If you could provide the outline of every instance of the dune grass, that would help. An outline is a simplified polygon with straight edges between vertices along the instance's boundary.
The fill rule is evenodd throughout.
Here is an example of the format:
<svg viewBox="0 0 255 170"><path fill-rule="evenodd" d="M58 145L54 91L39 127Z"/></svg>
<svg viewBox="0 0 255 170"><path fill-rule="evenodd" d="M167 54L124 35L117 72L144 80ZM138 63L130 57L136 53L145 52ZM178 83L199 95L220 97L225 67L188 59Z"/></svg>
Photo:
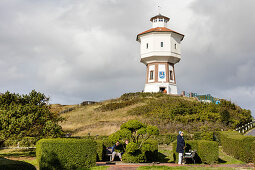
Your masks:
<svg viewBox="0 0 255 170"><path fill-rule="evenodd" d="M134 107L140 106L141 104L140 103L134 105L119 109L112 111L108 111L104 112L98 111L95 109L101 106L101 104L96 104L92 105L82 106L79 107L73 111L66 113L60 114L67 120L60 124L62 127L64 131L69 132L74 136L85 136L89 134L94 136L97 135L109 135L113 133L118 130L119 130L120 126L122 123L132 119L142 119L137 116L127 115L127 111Z"/></svg>

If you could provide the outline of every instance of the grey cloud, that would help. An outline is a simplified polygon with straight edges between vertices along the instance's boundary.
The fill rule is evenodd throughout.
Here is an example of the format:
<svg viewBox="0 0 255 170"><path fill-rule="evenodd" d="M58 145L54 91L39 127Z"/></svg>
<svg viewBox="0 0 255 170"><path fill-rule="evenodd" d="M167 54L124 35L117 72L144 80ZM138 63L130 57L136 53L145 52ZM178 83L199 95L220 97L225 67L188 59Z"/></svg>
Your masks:
<svg viewBox="0 0 255 170"><path fill-rule="evenodd" d="M145 66L139 62L139 44L135 40L137 34L151 27L150 18L157 13L157 2L153 0L124 1L118 0L82 0L72 1L68 0L58 1L47 0L43 1L23 0L15 0L11 1L3 0L0 4L0 76L1 82L0 86L3 91L8 90L21 93L26 93L33 89L41 91L50 96L53 103L73 104L86 100L102 100L117 97L126 92L140 91L144 88L145 76ZM229 98L238 104L255 111L252 101L255 100L253 93L255 79L253 66L255 62L254 56L255 52L253 46L255 39L253 35L255 24L255 18L253 10L254 2L250 0L245 1L237 0L230 1L224 0L209 1L197 0L190 0L183 2L176 0L161 0L161 13L170 17L170 28L185 34L182 46L183 55L181 61L175 66L179 91L185 90L203 93L210 93L215 96ZM243 90L248 95L242 95ZM238 98L237 94L243 96Z"/></svg>

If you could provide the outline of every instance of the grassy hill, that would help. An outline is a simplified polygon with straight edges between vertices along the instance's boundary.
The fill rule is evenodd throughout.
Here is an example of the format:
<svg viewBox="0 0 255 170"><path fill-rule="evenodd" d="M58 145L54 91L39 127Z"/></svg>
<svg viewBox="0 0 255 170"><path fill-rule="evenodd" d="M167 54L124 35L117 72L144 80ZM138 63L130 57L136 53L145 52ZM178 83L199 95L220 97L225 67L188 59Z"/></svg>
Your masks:
<svg viewBox="0 0 255 170"><path fill-rule="evenodd" d="M221 100L221 103L217 105L213 103L210 104L197 101L196 98L192 98L168 95L159 93L129 93L123 95L119 98L105 101L91 105L81 106L65 106L57 105L57 110L54 105L51 109L59 112L71 107L76 108L69 112L63 113L60 115L66 119L61 125L65 132L69 132L74 136L84 136L89 134L92 135L109 135L119 129L122 123L132 119L136 119L148 124L157 125L159 128L161 133L169 133L178 132L180 129L188 132L201 131L208 131L224 129L224 130L231 129L250 121L252 119L251 112L248 110L243 109L229 101Z"/></svg>

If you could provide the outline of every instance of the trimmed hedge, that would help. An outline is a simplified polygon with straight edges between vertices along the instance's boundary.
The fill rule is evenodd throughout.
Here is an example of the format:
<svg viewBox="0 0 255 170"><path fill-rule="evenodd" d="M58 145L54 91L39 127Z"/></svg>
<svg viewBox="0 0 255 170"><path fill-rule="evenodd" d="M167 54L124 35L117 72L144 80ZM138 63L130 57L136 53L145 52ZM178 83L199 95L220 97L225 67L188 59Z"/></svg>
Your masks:
<svg viewBox="0 0 255 170"><path fill-rule="evenodd" d="M96 140L97 145L96 149L97 153L97 159L98 161L102 161L103 159L105 147L103 141L101 140Z"/></svg>
<svg viewBox="0 0 255 170"><path fill-rule="evenodd" d="M255 150L252 150L253 142L255 141L255 137L251 136L244 136L239 133L235 131L224 131L226 132L221 132L219 136L223 150L229 155L233 156L235 158L248 163L251 162L253 162L253 157Z"/></svg>
<svg viewBox="0 0 255 170"><path fill-rule="evenodd" d="M126 151L123 155L122 158L124 162L132 163L149 162L157 161L158 159L158 142L155 140L147 140L142 146L139 150L139 145L141 144L132 143L132 142L127 145L126 147Z"/></svg>
<svg viewBox="0 0 255 170"><path fill-rule="evenodd" d="M194 139L197 140L206 140L213 141L214 139L214 132L208 132L210 131L206 132L195 132L194 135Z"/></svg>
<svg viewBox="0 0 255 170"><path fill-rule="evenodd" d="M169 134L154 136L156 137L152 137L149 139L153 139L157 140L159 145L161 144L165 144L169 145L177 139L178 134L176 133L167 133ZM193 139L191 135L189 134L184 134L184 138L187 140L191 140Z"/></svg>
<svg viewBox="0 0 255 170"><path fill-rule="evenodd" d="M253 153L252 151L253 156L252 154L253 160L254 165L255 163L255 140L252 144L252 148L251 146Z"/></svg>
<svg viewBox="0 0 255 170"><path fill-rule="evenodd" d="M185 153L186 151L187 153L190 149L192 150L196 150L196 152L195 161L198 163L204 163L211 164L216 163L218 162L219 154L219 150L218 143L214 141L200 140L195 140L191 141L187 140L186 143ZM176 151L177 140L174 142L173 143L173 155L176 163L177 161L178 163L178 154Z"/></svg>
<svg viewBox="0 0 255 170"><path fill-rule="evenodd" d="M59 138L55 139L43 139L37 142L36 147L36 153L37 159L40 169L67 169L88 168L96 165L96 163L97 151L96 153L97 144L95 141L87 139L72 139Z"/></svg>

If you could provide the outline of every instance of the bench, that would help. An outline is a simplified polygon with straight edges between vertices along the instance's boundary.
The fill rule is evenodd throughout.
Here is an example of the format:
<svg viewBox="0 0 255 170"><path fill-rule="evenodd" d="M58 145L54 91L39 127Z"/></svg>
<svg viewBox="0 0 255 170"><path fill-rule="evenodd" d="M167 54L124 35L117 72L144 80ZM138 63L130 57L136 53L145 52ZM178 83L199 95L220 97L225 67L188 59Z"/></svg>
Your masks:
<svg viewBox="0 0 255 170"><path fill-rule="evenodd" d="M186 159L192 159L195 165L195 159L194 159L196 152L196 150L189 150L189 152L185 152L183 157L185 161L186 164Z"/></svg>
<svg viewBox="0 0 255 170"><path fill-rule="evenodd" d="M106 155L110 157L110 161L112 161L112 147L108 147L107 149L106 147Z"/></svg>

